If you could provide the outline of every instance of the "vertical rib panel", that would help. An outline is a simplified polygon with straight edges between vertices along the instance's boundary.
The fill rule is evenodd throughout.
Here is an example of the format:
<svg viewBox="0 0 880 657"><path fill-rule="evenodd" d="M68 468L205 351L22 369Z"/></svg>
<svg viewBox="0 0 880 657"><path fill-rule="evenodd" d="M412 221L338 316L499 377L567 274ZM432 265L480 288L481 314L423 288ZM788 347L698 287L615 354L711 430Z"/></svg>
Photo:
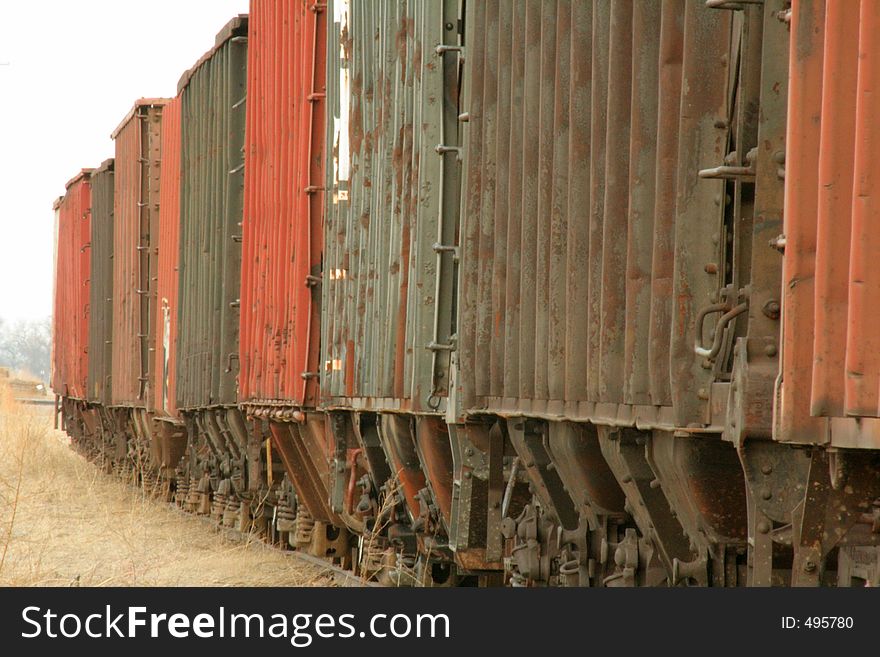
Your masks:
<svg viewBox="0 0 880 657"><path fill-rule="evenodd" d="M629 198L630 117L632 82L632 4L627 0L612 0L611 7L609 49L608 108L607 108L604 217L602 236L602 287L601 304L599 401L623 402L624 370L621 366L624 354L626 310L627 243L624 237L627 233Z"/></svg>
<svg viewBox="0 0 880 657"><path fill-rule="evenodd" d="M786 241L783 269L783 347L781 413L779 438L784 441L808 440L815 424L809 421L810 408L808 386L811 381L813 338L816 235L816 212L818 197L818 170L822 93L822 77L824 0L796 0L792 7L786 169L786 181L798 180L797 188L787 183L785 193L784 230Z"/></svg>
<svg viewBox="0 0 880 657"><path fill-rule="evenodd" d="M527 3L525 15L525 56L523 73L524 87L522 151L521 205L522 215L520 243L522 251L520 271L519 382L519 398L535 398L537 371L536 355L537 343L536 320L536 275L537 224L535 220L538 210L538 177L540 146L539 142L541 41L541 1L532 0ZM478 98L472 98L471 103L479 103Z"/></svg>
<svg viewBox="0 0 880 657"><path fill-rule="evenodd" d="M606 136L606 125L608 104L610 3L600 0L594 0L593 7L592 89L591 98L590 218L589 239L589 262L588 279L589 287L588 310L588 324L587 393L588 399L595 400L599 399L600 383L600 328L602 324L603 274L603 231L605 210Z"/></svg>
<svg viewBox="0 0 880 657"><path fill-rule="evenodd" d="M671 404L671 389L669 359L672 319L672 298L674 263L674 222L676 214L677 162L678 156L683 52L684 44L684 0L663 0L660 24L660 44L657 134L657 150L653 250L652 257L649 344L649 373L651 402L657 405Z"/></svg>
<svg viewBox="0 0 880 657"><path fill-rule="evenodd" d="M509 103L510 93L510 59L500 57L498 53L510 53L511 43L512 17L509 12L501 11L494 10L494 27L498 42L490 40L487 46L487 81L492 77L496 78L495 109L496 119L493 123L494 154L492 158L493 172L489 175L495 182L493 190L493 225L490 230L491 248L491 340L487 346L490 352L490 395L502 397L504 388L506 339L505 330L505 317L507 310L507 261L509 201L509 178L504 171L505 163L510 162L510 116L512 108ZM488 35L494 28L490 25Z"/></svg>
<svg viewBox="0 0 880 657"><path fill-rule="evenodd" d="M535 399L549 399L549 370L554 368L554 358L550 348L550 306L549 292L550 248L552 225L552 204L554 181L554 130L556 35L556 3L551 0L541 3L540 35L539 94L538 132L538 166L536 179L538 196L536 230L535 305Z"/></svg>
<svg viewBox="0 0 880 657"><path fill-rule="evenodd" d="M591 64L593 35L592 30L593 6L590 2L572 2L570 43L559 46L568 48L570 67L568 170L567 247L566 318L565 353L566 357L565 400L587 399L587 357L589 276L590 174L592 69Z"/></svg>
<svg viewBox="0 0 880 657"><path fill-rule="evenodd" d="M660 43L661 7L658 3L636 3L633 7L632 48L632 84L629 165L630 194L627 241L626 270L625 349L623 363L624 387L624 402L632 404L645 404L650 403L648 373L649 333L651 322L652 253L654 232L655 192L657 159L658 103L658 60Z"/></svg>
<svg viewBox="0 0 880 657"><path fill-rule="evenodd" d="M570 218L568 211L568 191L570 184L569 152L570 142L571 35L572 29L572 2L559 1L556 8L554 29L555 53L548 76L552 74L554 83L553 120L548 122L552 127L552 170L549 187L551 191L549 234L546 247L547 259L548 303L547 307L548 337L547 362L548 400L564 400L566 391L566 326L567 304L566 294L568 265L567 237Z"/></svg>
<svg viewBox="0 0 880 657"><path fill-rule="evenodd" d="M509 106L509 137L506 142L506 159L502 160L499 152L499 160L508 162L508 166L500 171L505 181L499 184L506 192L507 198L499 202L498 222L504 222L507 236L503 270L505 279L505 311L502 332L505 344L499 349L503 355L504 383L502 393L505 398L517 398L520 387L520 365L521 279L522 243L521 239L522 223L522 186L523 164L518 155L521 151L524 137L523 127L525 94L524 85L526 23L526 0L517 0L509 20L510 38L507 42L504 36L498 53L501 65L510 74L505 83L509 88L509 96L503 96L503 91L498 92L503 104ZM505 148L499 140L499 150ZM502 216L505 207L507 216Z"/></svg>
<svg viewBox="0 0 880 657"><path fill-rule="evenodd" d="M484 25L483 32L485 38L481 39L473 55L483 64L480 68L482 76L475 76L473 84L474 98L480 98L478 115L480 119L479 141L481 169L477 215L480 219L478 234L477 265L479 278L476 311L475 352L488 359L488 367L478 368L475 373L477 395L484 396L492 393L491 384L495 379L498 366L497 358L491 349L493 334L493 261L495 216L494 212L496 177L496 117L498 106L497 58L493 56L498 46L498 3L486 3L477 13L478 24Z"/></svg>
<svg viewBox="0 0 880 657"><path fill-rule="evenodd" d="M845 0L831 0L826 3L821 117L835 117L821 122L818 188L818 207L816 248L815 317L811 415L843 416L847 328L848 288L853 182L853 159L856 94L858 70L858 41L852 37L859 30L859 16Z"/></svg>

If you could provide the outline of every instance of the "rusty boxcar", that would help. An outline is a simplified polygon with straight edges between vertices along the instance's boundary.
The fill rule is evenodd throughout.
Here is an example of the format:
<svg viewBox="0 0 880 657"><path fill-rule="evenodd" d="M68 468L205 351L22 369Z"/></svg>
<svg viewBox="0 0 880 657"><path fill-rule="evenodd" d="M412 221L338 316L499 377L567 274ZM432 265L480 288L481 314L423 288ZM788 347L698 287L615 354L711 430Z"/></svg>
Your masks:
<svg viewBox="0 0 880 657"><path fill-rule="evenodd" d="M178 318L177 402L181 410L235 404L238 367L238 316L240 268L240 230L242 199L244 118L247 18L236 18L217 37L216 46L182 77L178 86L181 105L180 275L179 304L188 311Z"/></svg>
<svg viewBox="0 0 880 657"><path fill-rule="evenodd" d="M58 214L55 303L53 329L53 355L51 385L56 394L72 400L84 400L89 396L87 383L89 367L88 357L89 329L91 239L91 179L92 169L84 169L66 184L66 194L58 201Z"/></svg>
<svg viewBox="0 0 880 657"><path fill-rule="evenodd" d="M318 371L318 326L322 241L324 151L326 29L325 12L310 12L306 3L289 0L274 2L263 0L251 3L248 28L248 98L246 116L242 258L241 342L239 394L240 401L258 403L284 400L293 405L314 407L318 401L317 378L308 373ZM287 269L293 273L290 277L279 274ZM276 113L284 113L284 120L276 120Z"/></svg>
<svg viewBox="0 0 880 657"><path fill-rule="evenodd" d="M438 507L448 511L451 455L443 414L449 389L449 362L452 349L456 227L458 216L458 63L445 55L460 48L458 4L411 2L388 4L339 0L328 4L327 109L327 152L331 154L326 173L320 377L323 408L329 410L327 435L333 448L331 506L344 517L347 528L363 535L369 549L359 551L360 568L383 581L407 579L403 563L447 581L452 560ZM376 509L398 497L401 502L383 519ZM367 473L371 485L352 485ZM426 469L440 476L428 482ZM420 544L425 558L418 558Z"/></svg>
<svg viewBox="0 0 880 657"><path fill-rule="evenodd" d="M880 476L876 453L880 442L880 362L874 321L880 293L880 269L876 266L878 206L875 201L878 169L875 87L880 80L880 47L876 35L880 22L880 7L865 0L858 4L827 0L796 0L792 3L788 111L786 138L784 226L774 244L783 251L782 290L781 372L777 381L774 438L780 442L815 446L794 461L787 482L809 492L791 519L796 523L794 577L802 583L820 583L835 551L838 583L877 581L876 521Z"/></svg>
<svg viewBox="0 0 880 657"><path fill-rule="evenodd" d="M880 273L873 268L873 195L875 162L871 94L876 56L871 32L880 15L870 2L861 2L861 13L850 4L837 2L800 2L793 17L788 132L787 181L793 166L798 182L786 186L784 281L783 367L779 439L786 442L827 444L838 447L880 447L879 425L867 418L880 417L880 361L873 327L873 308L880 299Z"/></svg>
<svg viewBox="0 0 880 657"><path fill-rule="evenodd" d="M237 405L238 345L240 292L243 158L247 48L247 16L239 16L230 21L216 37L215 45L179 80L178 93L180 100L180 242L176 366L176 404L184 416L190 441L190 460L185 471L179 472L178 501L201 508L208 492L213 492L211 514L230 523L240 514L248 515L248 507L238 495L245 495L248 482L246 468L247 432Z"/></svg>
<svg viewBox="0 0 880 657"><path fill-rule="evenodd" d="M154 318L156 311L156 281L159 229L159 184L161 160L161 126L162 110L168 99L139 99L111 136L115 139L114 211L114 278L115 302L113 306L112 392L113 406L145 408L155 386L152 354L155 348Z"/></svg>
<svg viewBox="0 0 880 657"><path fill-rule="evenodd" d="M310 413L308 422L302 409L315 409L319 401L319 360L325 156L325 96L327 12L296 0L251 2L249 18L247 113L246 117L240 353L239 400L252 419L252 437L260 442L267 427L274 446L267 446L269 478L264 482L269 499L277 500L281 520L274 527L290 543L323 557L346 539L329 541L322 528L343 523L329 506L329 463L332 453L323 428L323 414ZM292 520L295 504L291 481L297 492L301 507L295 524ZM274 462L285 467L273 477L272 452L277 452Z"/></svg>
<svg viewBox="0 0 880 657"><path fill-rule="evenodd" d="M150 354L151 387L147 402L148 413L146 420L153 463L158 468L162 489L166 495L171 495L171 483L186 446L186 430L176 406L176 378L179 270L181 121L181 102L179 96L167 101L163 107L160 143L159 197L157 234L150 241L157 245L156 272L151 282L155 290L156 300L155 310L150 316L154 347Z"/></svg>

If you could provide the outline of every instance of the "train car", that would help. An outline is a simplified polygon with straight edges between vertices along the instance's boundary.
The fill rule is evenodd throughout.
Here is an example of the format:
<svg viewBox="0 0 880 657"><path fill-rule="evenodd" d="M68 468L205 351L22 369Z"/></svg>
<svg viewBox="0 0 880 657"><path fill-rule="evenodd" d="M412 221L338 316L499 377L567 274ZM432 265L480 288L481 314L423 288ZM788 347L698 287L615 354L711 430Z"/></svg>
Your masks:
<svg viewBox="0 0 880 657"><path fill-rule="evenodd" d="M248 65L242 246L239 400L250 421L251 440L266 445L267 501L277 506L273 528L278 539L316 556L347 558L349 537L341 513L330 505L332 442L328 440L323 414L314 412L319 403L319 362L323 226L325 151L327 10L294 0L251 2L248 27Z"/></svg>
<svg viewBox="0 0 880 657"><path fill-rule="evenodd" d="M880 359L874 321L880 296L880 269L875 265L878 246L874 233L880 214L874 190L880 182L880 161L874 90L880 79L880 48L875 35L880 23L880 7L870 2L853 3L796 0L792 5L787 129L785 133L785 209L781 230L778 223L765 234L782 253L782 296L781 363L775 383L774 450L767 450L778 465L770 475L753 460L743 460L750 488L767 487L774 493L767 501L759 495L755 511L761 527L753 536L763 541L764 582L778 565L773 550L789 525L794 548L793 581L799 584L878 585L880 581L880 552L877 547L880 489Z"/></svg>
<svg viewBox="0 0 880 657"><path fill-rule="evenodd" d="M754 38L756 12L713 11L698 3L490 3L469 4L462 108L466 117L461 210L459 291L454 400L448 414L456 465L453 516L459 545L481 544L496 561L505 556L506 578L519 585L650 585L666 580L730 585L743 575L746 540L745 489L735 448L721 438L734 334L743 331L749 272L733 259L752 244L752 235L731 223L724 180L699 180L698 170L751 151L758 128L755 117L742 111L743 101L758 106L764 86L737 83L761 61L761 40ZM706 315L723 318L714 331L718 345L700 356ZM475 513L485 520L476 534L461 530ZM740 220L751 212L736 201Z"/></svg>
<svg viewBox="0 0 880 657"><path fill-rule="evenodd" d="M86 427L75 446L82 454L102 460L105 451L113 451L112 433L103 430L110 420L105 409L110 405L112 394L111 388L113 283L113 239L114 161L110 159L103 162L90 176L91 194L89 250L90 254L88 332L88 365L86 402L76 409L78 420Z"/></svg>
<svg viewBox="0 0 880 657"><path fill-rule="evenodd" d="M159 177L159 227L156 286L156 311L151 317L155 340L152 367L154 384L148 402L152 424L152 453L154 461L159 468L167 495L171 494L172 480L176 485L177 469L186 448L187 436L185 424L179 414L176 403L176 375L178 320L179 261L181 159L181 100L179 96L168 101L163 107L161 141L161 165Z"/></svg>
<svg viewBox="0 0 880 657"><path fill-rule="evenodd" d="M239 16L230 21L216 37L215 46L181 77L178 87L180 107L180 243L175 393L176 404L184 420L189 438L187 466L177 474L176 498L228 525L250 527L252 505L256 515L261 513L260 497L248 485L259 487L259 482L248 476L247 464L254 456L249 448L247 427L237 405L237 378L239 370L239 324L243 159L247 58L247 16Z"/></svg>
<svg viewBox="0 0 880 657"><path fill-rule="evenodd" d="M168 98L142 98L137 101L111 135L115 142L113 223L113 309L111 372L111 400L106 416L108 433L112 435L115 446L112 461L116 470L140 477L160 474L152 458L155 447L150 409L156 383L153 364L156 345L155 319L157 308L157 273L158 269L160 182L163 110Z"/></svg>
<svg viewBox="0 0 880 657"><path fill-rule="evenodd" d="M83 169L67 183L65 195L56 201L56 270L54 300L51 387L62 400L65 429L75 441L90 432L89 426L84 423L82 410L87 406L89 361L88 353L89 327L91 241L91 181L92 169Z"/></svg>
<svg viewBox="0 0 880 657"><path fill-rule="evenodd" d="M454 320L455 235L458 218L458 61L448 55L460 48L458 4L407 2L392 6L340 1L329 3L327 77L328 111L326 152L331 154L326 174L320 371L321 396L334 448L331 505L346 516L347 525L363 536L360 560L363 571L385 581L451 583L453 556L447 544L452 456L444 415L449 387L449 366ZM458 563L469 570L484 569L484 555L461 548Z"/></svg>

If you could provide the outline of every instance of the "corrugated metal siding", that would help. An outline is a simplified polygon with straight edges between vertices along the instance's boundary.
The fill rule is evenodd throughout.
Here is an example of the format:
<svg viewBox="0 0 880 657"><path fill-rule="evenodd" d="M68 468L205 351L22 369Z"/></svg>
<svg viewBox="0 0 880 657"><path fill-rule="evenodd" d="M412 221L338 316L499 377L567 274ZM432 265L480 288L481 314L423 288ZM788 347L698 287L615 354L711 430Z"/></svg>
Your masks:
<svg viewBox="0 0 880 657"><path fill-rule="evenodd" d="M146 406L149 392L154 386L153 356L155 347L156 277L158 266L158 222L162 108L168 99L141 99L112 135L115 141L114 209L114 286L112 364L112 404L126 406Z"/></svg>
<svg viewBox="0 0 880 657"><path fill-rule="evenodd" d="M318 371L321 257L324 195L317 190L324 185L325 159L325 133L326 11L312 12L310 3L299 0L252 0L250 8L248 32L248 98L246 116L242 282L240 340L241 363L239 400L284 400L313 407L317 401L317 378L305 374Z"/></svg>
<svg viewBox="0 0 880 657"><path fill-rule="evenodd" d="M177 401L179 408L184 409L236 403L237 396L239 311L243 169L247 51L247 19L240 17L233 20L218 36L216 46L182 78L179 88L181 100L181 203L179 307L183 309L178 324Z"/></svg>
<svg viewBox="0 0 880 657"><path fill-rule="evenodd" d="M433 247L444 230L439 226L444 189L457 188L457 179L443 175L444 160L456 158L454 151L441 156L438 145L457 147L457 132L443 132L458 108L448 101L450 84L456 96L455 78L444 80L443 60L455 54L438 55L434 48L456 34L457 20L444 24L449 2L407 2L381 3L339 0L329 3L333 24L328 37L328 152L333 154L329 169L324 243L321 395L332 399L332 404L420 410L439 405L446 383L434 383L435 354L426 348L443 337L451 323L451 303L444 302L443 295L451 296L451 288L442 284L440 258ZM446 253L447 278L451 279L452 254ZM454 227L454 216L444 220Z"/></svg>
<svg viewBox="0 0 880 657"><path fill-rule="evenodd" d="M642 416L647 421L702 425L709 422L709 406L697 392L710 386L712 374L694 353L696 315L718 295L719 280L703 270L707 263L719 262L722 182L698 180L698 170L720 163L726 153L729 59L731 32L730 14L679 0L638 3L614 0L595 2L489 2L468 4L464 110L468 115L463 187L458 374L463 410L539 413L582 419Z"/></svg>
<svg viewBox="0 0 880 657"><path fill-rule="evenodd" d="M789 118L787 139L783 331L783 380L778 438L785 441L826 442L826 427L816 417L880 417L880 337L876 328L880 303L880 235L880 207L873 189L880 184L880 130L877 126L878 103L875 91L880 84L880 39L880 5L864 0L856 12L855 3L817 0L800 0L792 3ZM862 428L873 427L874 443L880 440L880 433L873 423Z"/></svg>
<svg viewBox="0 0 880 657"><path fill-rule="evenodd" d="M152 409L171 415L176 415L176 369L178 308L180 209L180 165L181 135L180 98L175 98L166 105L163 112L162 133L162 165L160 174L159 243L157 291L158 296L155 326L156 344L154 370L157 374L155 387L151 402Z"/></svg>
<svg viewBox="0 0 880 657"><path fill-rule="evenodd" d="M111 404L111 381L113 306L114 289L113 285L114 211L113 207L114 191L114 161L110 159L104 162L91 176L91 251L88 394L89 401L107 405Z"/></svg>
<svg viewBox="0 0 880 657"><path fill-rule="evenodd" d="M90 199L90 179L91 169L85 169L67 184L65 197L60 201L58 222L55 307L53 318L53 337L55 345L53 355L52 387L57 394L79 399L86 399L87 393L88 361L91 240Z"/></svg>

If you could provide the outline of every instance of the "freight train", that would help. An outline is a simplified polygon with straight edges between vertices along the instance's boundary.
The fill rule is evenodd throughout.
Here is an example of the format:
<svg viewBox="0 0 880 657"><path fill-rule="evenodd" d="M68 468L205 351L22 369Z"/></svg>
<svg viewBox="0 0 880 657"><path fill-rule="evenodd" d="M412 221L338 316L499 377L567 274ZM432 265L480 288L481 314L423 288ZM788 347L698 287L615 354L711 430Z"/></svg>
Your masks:
<svg viewBox="0 0 880 657"><path fill-rule="evenodd" d="M396 586L877 586L880 582L880 342L874 321L880 304L880 131L875 88L880 82L880 4L837 0L511 0L252 0L249 15L236 17L219 33L213 48L182 76L175 99L139 99L114 133L115 158L76 175L55 207L58 225L53 386L73 445L96 462L215 522L351 569L363 579Z"/></svg>

